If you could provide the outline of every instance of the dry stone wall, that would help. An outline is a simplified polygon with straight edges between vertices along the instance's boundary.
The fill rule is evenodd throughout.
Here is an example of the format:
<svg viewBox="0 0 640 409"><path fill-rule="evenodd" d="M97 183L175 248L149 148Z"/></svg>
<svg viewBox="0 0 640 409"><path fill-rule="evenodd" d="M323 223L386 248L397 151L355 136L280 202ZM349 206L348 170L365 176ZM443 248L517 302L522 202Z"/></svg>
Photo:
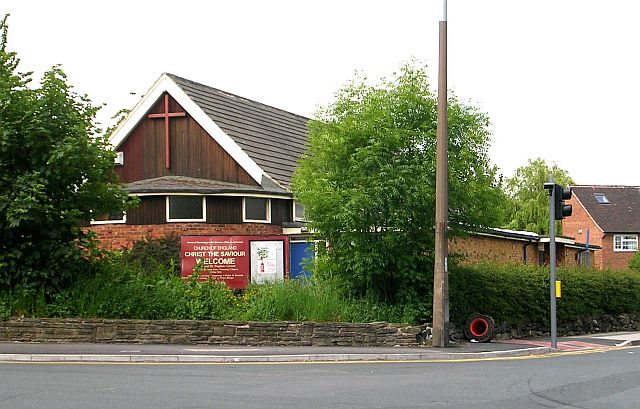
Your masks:
<svg viewBox="0 0 640 409"><path fill-rule="evenodd" d="M267 323L251 322L166 320L155 321L133 320L73 319L11 319L0 322L0 342L102 343L191 344L239 345L262 346L268 345L281 346L418 346L417 336L423 331L422 327L382 323L349 324L345 323L284 322Z"/></svg>
<svg viewBox="0 0 640 409"><path fill-rule="evenodd" d="M218 321L156 320L54 319L42 319L27 318L0 320L0 342L55 343L131 343L154 344L195 344L269 346L327 346L410 347L428 344L431 338L431 325L411 326L381 322L356 324L348 323L280 322L275 323ZM558 326L558 336L569 336L603 332L640 331L640 316L633 314L622 314L617 316L605 315L588 318L578 317L575 321ZM549 335L549 328L539 324L526 324L511 326L504 323L496 323L494 339L507 339ZM462 329L451 324L450 335L454 342L464 338Z"/></svg>
<svg viewBox="0 0 640 409"><path fill-rule="evenodd" d="M557 330L558 336L575 336L588 334L614 332L640 331L640 316L636 314L622 314L618 315L602 315L594 317L577 317L575 320L558 324ZM519 338L548 336L551 333L549 327L538 323L523 323L519 325L510 325L506 323L500 323L496 322L494 330L494 339L498 340ZM463 329L452 325L450 332L451 339L455 341L464 339Z"/></svg>

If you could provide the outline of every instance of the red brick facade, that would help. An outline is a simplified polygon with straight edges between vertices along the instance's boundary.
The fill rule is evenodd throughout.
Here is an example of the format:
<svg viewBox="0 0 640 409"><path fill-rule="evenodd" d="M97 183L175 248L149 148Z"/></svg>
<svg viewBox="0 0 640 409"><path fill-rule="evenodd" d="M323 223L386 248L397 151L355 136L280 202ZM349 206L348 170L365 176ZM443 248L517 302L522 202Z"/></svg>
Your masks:
<svg viewBox="0 0 640 409"><path fill-rule="evenodd" d="M635 255L635 251L614 251L614 234L604 234L602 240L602 247L603 259L600 268L604 269L623 270L627 270L631 258Z"/></svg>
<svg viewBox="0 0 640 409"><path fill-rule="evenodd" d="M586 243L586 239L587 231L589 231L589 244L602 247L602 250L595 253L593 263L594 267L598 269L603 269L603 255L606 251L604 245L605 244L603 240L604 234L573 194L571 199L566 202L572 206L572 215L562 220L562 234L566 236L575 237L578 241Z"/></svg>
<svg viewBox="0 0 640 409"><path fill-rule="evenodd" d="M603 269L624 270L628 269L628 263L635 253L632 251L614 251L613 246L614 238L614 234L608 233L604 233L594 221L574 195L567 203L572 205L572 215L563 220L563 235L575 237L577 241L586 242L587 231L589 231L589 244L599 246L603 249L594 253L594 267L598 269Z"/></svg>
<svg viewBox="0 0 640 409"><path fill-rule="evenodd" d="M109 224L91 225L90 230L96 233L102 248L112 250L117 250L131 247L135 241L143 239L146 237L153 238L160 238L171 234L184 235L281 235L283 232L283 227L274 225L257 223L227 224L187 223L167 223L165 224L139 225L115 224Z"/></svg>

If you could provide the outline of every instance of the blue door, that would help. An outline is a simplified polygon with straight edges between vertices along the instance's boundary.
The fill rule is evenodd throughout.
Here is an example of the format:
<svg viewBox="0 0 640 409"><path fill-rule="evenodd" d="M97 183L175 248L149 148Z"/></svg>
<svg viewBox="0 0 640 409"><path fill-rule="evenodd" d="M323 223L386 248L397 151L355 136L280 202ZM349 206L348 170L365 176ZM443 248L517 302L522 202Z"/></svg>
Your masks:
<svg viewBox="0 0 640 409"><path fill-rule="evenodd" d="M290 257L291 267L290 276L292 279L297 278L310 278L311 272L306 270L304 267L307 262L313 260L314 256L314 244L305 242L290 243Z"/></svg>

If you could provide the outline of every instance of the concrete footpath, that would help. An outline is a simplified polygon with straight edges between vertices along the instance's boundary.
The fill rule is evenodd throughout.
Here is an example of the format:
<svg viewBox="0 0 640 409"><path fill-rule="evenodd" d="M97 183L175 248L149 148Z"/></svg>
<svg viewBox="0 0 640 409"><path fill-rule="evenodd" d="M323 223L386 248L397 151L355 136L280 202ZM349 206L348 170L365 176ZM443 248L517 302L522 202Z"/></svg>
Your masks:
<svg viewBox="0 0 640 409"><path fill-rule="evenodd" d="M121 363L248 363L271 362L325 362L370 361L442 361L488 359L529 356L592 350L605 350L629 346L640 345L640 333L613 333L574 337L558 338L558 349L552 349L548 338L536 338L496 341L485 343L462 342L447 348L419 347L409 348L337 347L298 347L252 346L187 345L149 344L92 344L0 343L0 362L73 362L96 363L102 362Z"/></svg>

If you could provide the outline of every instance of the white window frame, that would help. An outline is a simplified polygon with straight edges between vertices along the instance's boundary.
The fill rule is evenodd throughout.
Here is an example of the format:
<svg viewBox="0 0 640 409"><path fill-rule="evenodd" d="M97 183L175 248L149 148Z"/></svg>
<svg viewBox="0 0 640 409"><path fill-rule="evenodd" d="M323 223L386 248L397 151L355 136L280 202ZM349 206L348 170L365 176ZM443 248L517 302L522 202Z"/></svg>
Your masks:
<svg viewBox="0 0 640 409"><path fill-rule="evenodd" d="M258 196L244 196L242 203L242 208L243 222L258 223L264 223L266 224L271 223L271 198L262 197ZM266 200L266 219L264 220L248 219L246 216L246 199L250 198L257 199L262 199Z"/></svg>
<svg viewBox="0 0 640 409"><path fill-rule="evenodd" d="M613 248L615 252L634 252L638 250L638 234L617 234L613 236ZM633 248L624 248L626 243L626 245L632 244L636 247ZM619 247L617 241L619 240Z"/></svg>
<svg viewBox="0 0 640 409"><path fill-rule="evenodd" d="M124 165L124 152L122 151L118 151L117 153L116 151L116 156L114 159L115 165L119 165L120 166Z"/></svg>
<svg viewBox="0 0 640 409"><path fill-rule="evenodd" d="M115 224L125 224L126 222L126 214L127 213L123 212L123 217L122 219L104 220L92 220L90 221L90 225L94 225Z"/></svg>
<svg viewBox="0 0 640 409"><path fill-rule="evenodd" d="M206 196L202 195L175 194L166 196L166 222L206 222ZM202 198L202 217L198 219L170 219L170 198L174 196L194 196Z"/></svg>
<svg viewBox="0 0 640 409"><path fill-rule="evenodd" d="M293 221L306 221L304 214L304 206L300 203L296 201L292 201L293 210L292 211L293 217ZM297 215L296 210L296 204L298 204L303 207L303 215L301 216Z"/></svg>

